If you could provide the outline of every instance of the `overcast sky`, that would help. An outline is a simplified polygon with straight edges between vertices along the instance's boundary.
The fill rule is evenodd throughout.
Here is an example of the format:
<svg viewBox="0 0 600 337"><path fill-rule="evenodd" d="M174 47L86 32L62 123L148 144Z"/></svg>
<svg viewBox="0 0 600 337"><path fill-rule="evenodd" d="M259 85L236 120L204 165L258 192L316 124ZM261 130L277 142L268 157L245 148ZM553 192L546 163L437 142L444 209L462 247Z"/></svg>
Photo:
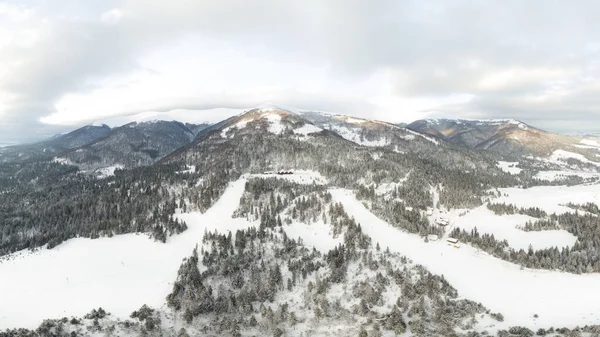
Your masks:
<svg viewBox="0 0 600 337"><path fill-rule="evenodd" d="M174 109L249 108L268 102L301 108L335 112L396 122L409 121L423 117L450 116L469 118L515 118L543 128L561 132L596 131L600 125L600 19L600 1L447 0L434 1L364 0L310 0L296 1L274 0L171 0L0 0L0 143L31 141L99 119L149 111L168 111Z"/></svg>

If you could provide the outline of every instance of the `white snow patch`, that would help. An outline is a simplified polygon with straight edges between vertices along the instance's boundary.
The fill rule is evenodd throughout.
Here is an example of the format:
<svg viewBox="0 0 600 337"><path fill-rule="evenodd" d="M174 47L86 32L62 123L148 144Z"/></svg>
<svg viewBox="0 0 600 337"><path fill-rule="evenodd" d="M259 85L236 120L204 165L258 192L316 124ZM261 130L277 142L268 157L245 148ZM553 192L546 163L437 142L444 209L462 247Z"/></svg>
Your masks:
<svg viewBox="0 0 600 337"><path fill-rule="evenodd" d="M390 144L389 140L383 137L378 139L372 140L368 140L363 137L360 133L362 129L358 128L349 128L344 126L330 125L329 124L328 129L335 132L345 139L353 142L357 144L369 147L380 147L385 146Z"/></svg>
<svg viewBox="0 0 600 337"><path fill-rule="evenodd" d="M598 203L600 200L600 185L595 184L589 185L563 186L538 186L526 189L518 188L502 188L498 189L502 196L494 200L495 203L500 203L513 204L519 207L529 208L530 207L538 207L550 214L555 213L560 214L568 212L574 212L574 209L564 206L570 202L576 204L584 204L588 202Z"/></svg>
<svg viewBox="0 0 600 337"><path fill-rule="evenodd" d="M149 239L146 235L129 234L93 240L80 238L70 240L50 250L41 249L34 252L24 251L9 255L0 260L0 330L19 327L36 328L45 318L58 318L66 316L81 316L100 306L118 318L128 318L130 314L144 304L157 308L164 304L166 295L170 292L182 259L189 256L196 245L200 244L205 230L233 231L257 225L246 220L230 217L237 208L247 180L243 178L229 185L221 198L204 214L197 213L179 214L178 219L186 221L189 228L186 232L168 239L166 245Z"/></svg>
<svg viewBox="0 0 600 337"><path fill-rule="evenodd" d="M426 140L431 142L437 145L439 145L439 141L435 139L434 138L417 132L409 129L407 128L405 128L406 131L416 136L419 136L425 139Z"/></svg>
<svg viewBox="0 0 600 337"><path fill-rule="evenodd" d="M588 139L584 139L580 141L580 143L586 145L597 148L600 148L600 143L599 143L595 140Z"/></svg>
<svg viewBox="0 0 600 337"><path fill-rule="evenodd" d="M345 122L353 124L362 124L366 122L366 120L349 117L346 117L344 120Z"/></svg>
<svg viewBox="0 0 600 337"><path fill-rule="evenodd" d="M280 134L286 130L286 127L281 123L282 119L280 115L276 114L268 114L264 117L269 121L270 124L268 129L271 133L279 135Z"/></svg>
<svg viewBox="0 0 600 337"><path fill-rule="evenodd" d="M254 174L247 176L250 178L275 178L284 179L295 183L302 184L311 184L324 185L328 184L328 180L317 171L305 170L293 170L291 174L278 174L275 172L268 172L261 174Z"/></svg>
<svg viewBox="0 0 600 337"><path fill-rule="evenodd" d="M307 136L312 133L318 133L324 130L312 124L304 124L304 125L292 131L296 134L299 134L305 136Z"/></svg>
<svg viewBox="0 0 600 337"><path fill-rule="evenodd" d="M515 174L519 174L522 170L522 169L517 167L519 163L520 162L514 162L498 161L498 167L503 170L503 171L514 175Z"/></svg>
<svg viewBox="0 0 600 337"><path fill-rule="evenodd" d="M563 180L571 176L578 176L585 179L588 179L600 177L600 173L578 171L556 170L549 171L539 171L534 177L535 179L552 181Z"/></svg>
<svg viewBox="0 0 600 337"><path fill-rule="evenodd" d="M457 289L461 297L480 302L492 311L502 313L505 318L504 322L497 322L496 328L506 328L510 326L526 326L535 331L541 327L547 328L558 324L573 327L577 325L600 324L600 315L595 315L600 309L600 294L597 290L597 286L600 282L600 274L590 274L578 275L559 272L523 269L519 266L493 257L467 245L450 246L443 240L427 243L417 235L409 234L393 227L367 210L361 202L356 199L352 192L342 189L331 190L334 200L343 203L345 210L361 224L363 231L382 246L411 258L416 264L421 264L433 273L443 275L450 284ZM535 314L540 315L536 320L532 319Z"/></svg>
<svg viewBox="0 0 600 337"><path fill-rule="evenodd" d="M410 141L415 139L415 135L411 134L407 135L404 135L399 137L405 140Z"/></svg>
<svg viewBox="0 0 600 337"><path fill-rule="evenodd" d="M196 166L194 165L189 165L191 166L186 166L186 168L185 170L176 172L177 174L181 174L194 173L196 172Z"/></svg>
<svg viewBox="0 0 600 337"><path fill-rule="evenodd" d="M555 150L549 158L549 161L560 165L563 165L566 160L571 159L575 159L584 163L594 164L592 165L600 166L600 163L591 161L589 160L584 156L580 154L567 151L563 150Z"/></svg>
<svg viewBox="0 0 600 337"><path fill-rule="evenodd" d="M119 169L123 169L125 167L122 165L118 164L112 166L98 169L94 172L98 175L96 176L101 179L109 177L114 176L115 172L115 170Z"/></svg>
<svg viewBox="0 0 600 337"><path fill-rule="evenodd" d="M229 131L233 129L238 130L242 129L246 127L249 121L247 120L243 120L231 126L225 128L221 130L221 137L223 138L227 138L228 136L226 135L230 132ZM232 137L231 135L230 138Z"/></svg>
<svg viewBox="0 0 600 337"><path fill-rule="evenodd" d="M296 239L301 238L304 244L309 247L313 247L322 252L326 253L337 246L342 243L341 238L334 238L331 233L331 226L322 222L318 222L309 224L295 222L290 225L284 225L283 228L287 235L291 239Z"/></svg>
<svg viewBox="0 0 600 337"><path fill-rule="evenodd" d="M498 241L507 240L510 246L517 250L522 249L527 251L530 244L534 250L556 247L572 247L575 243L577 238L567 231L561 230L532 231L526 232L516 227L520 226L524 226L527 221L533 222L538 219L520 214L497 216L484 205L478 208L470 211L465 215L461 217L454 217L453 222L454 226L469 231L476 228L480 234L493 234Z"/></svg>
<svg viewBox="0 0 600 337"><path fill-rule="evenodd" d="M66 165L72 165L72 163L69 159L65 158L56 157L54 158L53 158L52 162L61 164Z"/></svg>

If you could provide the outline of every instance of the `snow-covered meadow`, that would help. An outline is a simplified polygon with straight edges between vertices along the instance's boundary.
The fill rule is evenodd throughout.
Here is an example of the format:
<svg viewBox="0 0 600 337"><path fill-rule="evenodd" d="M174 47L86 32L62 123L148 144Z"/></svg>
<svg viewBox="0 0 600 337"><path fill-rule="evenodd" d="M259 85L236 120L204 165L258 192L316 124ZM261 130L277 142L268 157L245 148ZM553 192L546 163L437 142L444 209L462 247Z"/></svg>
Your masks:
<svg viewBox="0 0 600 337"><path fill-rule="evenodd" d="M491 234L498 240L507 240L510 247L517 250L522 249L527 250L530 244L534 250L556 247L561 248L566 246L572 247L576 241L576 237L564 230L556 230L534 231L526 232L518 228L524 226L527 221L533 222L538 219L525 215L518 214L497 216L484 205L468 212L463 216L456 216L456 212L451 213L450 219L452 226L469 231L476 228L480 234L486 233Z"/></svg>
<svg viewBox="0 0 600 337"><path fill-rule="evenodd" d="M0 259L0 329L19 327L35 328L43 319L82 315L100 306L120 318L125 318L144 303L156 308L164 306L166 295L170 292L182 259L188 256L207 230L232 231L258 224L230 217L238 206L247 179L273 177L306 184L327 184L327 180L315 171L297 171L290 175L264 174L248 175L230 184L220 200L204 214L196 213L177 214L179 219L186 221L190 229L182 234L169 238L167 244L155 242L144 235L131 234L93 240L79 238L71 240L50 250L24 251ZM375 243L406 256L434 273L443 275L458 291L461 297L480 302L494 312L503 313L505 321L494 326L491 330L520 325L532 328L600 324L600 293L596 291L600 274L577 275L554 271L532 270L498 259L465 244L448 245L445 239L427 242L420 237L395 228L374 215L349 190L333 188L331 192L334 200L343 204L347 213L355 218ZM506 239L512 248L527 248L530 244L537 249L555 246L571 246L576 241L572 235L564 231L524 232L516 228L532 218L522 215L497 216L483 206L472 210L456 210L443 214L450 219L450 226L468 230L477 227L480 233L491 233L498 239ZM538 207L550 213L573 212L565 203L599 202L600 198L600 185L579 185L570 187L562 186L499 189L501 196L493 200L523 207ZM340 238L332 238L329 226L323 223L303 224L295 222L283 227L289 237L302 239L306 245L325 252L341 242Z"/></svg>
<svg viewBox="0 0 600 337"><path fill-rule="evenodd" d="M491 256L468 245L461 244L456 247L443 240L426 242L417 235L410 234L393 227L373 214L349 190L333 189L332 193L334 200L343 204L346 211L360 223L364 231L382 246L411 258L416 263L424 266L433 273L442 274L458 291L461 297L480 302L494 312L501 312L505 318L504 322L496 324L495 329L518 325L532 328L600 324L600 294L597 290L597 286L600 282L600 274L590 274L578 275L561 272L527 269ZM549 210L566 210L561 204L568 199L577 202L598 200L596 196L600 189L599 185L588 186L535 188L527 190L513 189L502 189L502 193L508 194L503 200L527 207L536 206ZM491 215L476 210L470 212L462 220L457 220L458 224L465 226L470 220L485 222ZM507 236L514 235L512 243L516 245L525 245L527 238L516 238L514 230L504 230ZM560 234L552 239L559 243L568 243L573 240L566 235ZM489 226L510 226L510 219L503 223L489 224ZM543 241L531 240L531 244ZM522 231L524 237L529 235Z"/></svg>
<svg viewBox="0 0 600 337"><path fill-rule="evenodd" d="M318 172L313 171L309 170L289 170L294 174L277 174L277 172L268 172L260 174L253 174L248 176L248 178L275 178L280 179L287 180L294 183L303 184L311 184L324 185L328 183L327 179Z"/></svg>
<svg viewBox="0 0 600 337"><path fill-rule="evenodd" d="M180 235L169 238L166 244L156 242L141 234L130 234L92 240L80 238L70 240L50 250L43 248L34 252L24 251L3 257L0 261L0 330L17 327L36 328L45 318L59 318L65 316L81 316L100 306L117 317L126 318L144 303L156 308L164 305L166 295L170 292L182 259L190 255L196 244L201 243L204 232L217 229L221 231L242 229L256 224L244 220L230 217L237 208L247 180L243 178L231 184L218 202L204 214L196 213L178 214L179 219L187 222L189 229Z"/></svg>

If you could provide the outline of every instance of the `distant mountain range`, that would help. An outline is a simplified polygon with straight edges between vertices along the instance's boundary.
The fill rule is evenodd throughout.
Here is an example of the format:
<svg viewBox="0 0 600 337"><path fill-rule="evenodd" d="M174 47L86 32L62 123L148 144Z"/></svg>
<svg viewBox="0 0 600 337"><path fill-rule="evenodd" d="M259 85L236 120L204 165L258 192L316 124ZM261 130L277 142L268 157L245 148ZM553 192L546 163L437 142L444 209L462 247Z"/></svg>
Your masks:
<svg viewBox="0 0 600 337"><path fill-rule="evenodd" d="M295 132L299 135L315 133L328 132L361 146L386 148L401 153L408 153L435 160L440 151L460 152L460 156L453 157L458 161L468 161L474 156L468 150L483 151L489 155L516 158L525 156L534 157L548 157L558 150L568 151L592 160L596 159L597 149L594 145L585 144L584 138L551 133L512 119L482 120L442 119L423 119L405 125L328 113L271 107L262 107L243 112L216 124L181 122L164 120L174 116L185 120L200 120L199 116L185 117L185 111L179 111L173 116L161 114L133 116L139 120L111 128L105 124L91 125L32 144L11 146L0 148L0 162L15 162L57 158L90 170L117 165L125 167L147 166L177 151L191 145L196 138L205 138L217 132L221 137L226 138L237 133L243 134L257 128L266 132L276 127L282 133ZM241 127L251 124L251 128ZM269 124L277 120L278 124Z"/></svg>
<svg viewBox="0 0 600 337"><path fill-rule="evenodd" d="M413 130L457 145L474 149L485 150L502 155L517 157L524 155L537 156L547 156L558 150L566 150L581 154L591 159L595 157L596 149L591 150L581 143L583 138L557 134L545 131L516 120L509 119L503 120L472 120L450 119L425 119L410 123L407 127Z"/></svg>

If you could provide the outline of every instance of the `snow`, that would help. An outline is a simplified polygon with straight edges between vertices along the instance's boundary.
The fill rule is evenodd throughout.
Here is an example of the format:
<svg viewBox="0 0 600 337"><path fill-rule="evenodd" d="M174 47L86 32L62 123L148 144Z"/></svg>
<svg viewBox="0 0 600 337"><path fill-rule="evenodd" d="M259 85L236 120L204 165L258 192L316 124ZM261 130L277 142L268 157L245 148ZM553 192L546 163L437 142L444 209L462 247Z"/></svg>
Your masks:
<svg viewBox="0 0 600 337"><path fill-rule="evenodd" d="M278 135L282 133L286 130L286 127L281 123L282 119L280 115L278 114L268 114L264 117L268 120L270 124L268 130L270 132L274 134Z"/></svg>
<svg viewBox="0 0 600 337"><path fill-rule="evenodd" d="M434 137L427 136L425 135L409 129L407 128L405 128L406 131L416 136L418 136L426 140L435 144L435 145L439 145L439 141L433 138Z"/></svg>
<svg viewBox="0 0 600 337"><path fill-rule="evenodd" d="M353 124L361 124L366 122L366 120L349 117L346 117L344 120L345 122Z"/></svg>
<svg viewBox="0 0 600 337"><path fill-rule="evenodd" d="M112 166L99 169L98 169L94 172L96 173L98 178L102 179L107 177L114 176L115 172L115 170L119 169L123 169L125 167L122 165L118 164Z"/></svg>
<svg viewBox="0 0 600 337"><path fill-rule="evenodd" d="M295 222L290 225L284 225L283 228L289 238L294 239L301 238L304 245L310 248L313 247L323 253L326 253L337 246L342 243L341 237L333 238L331 234L331 226L322 222L320 222L309 224Z"/></svg>
<svg viewBox="0 0 600 337"><path fill-rule="evenodd" d="M580 143L586 145L596 148L600 148L600 143L599 143L595 140L588 139L584 139L580 141Z"/></svg>
<svg viewBox="0 0 600 337"><path fill-rule="evenodd" d="M178 174L188 174L195 173L196 171L196 166L194 165L189 165L191 166L186 166L186 168L185 170L176 172Z"/></svg>
<svg viewBox="0 0 600 337"><path fill-rule="evenodd" d="M549 161L560 165L564 165L564 162L569 159L575 159L580 161L584 163L592 164L600 167L600 163L591 161L589 160L584 156L580 154L567 151L563 150L555 150L549 158Z"/></svg>
<svg viewBox="0 0 600 337"><path fill-rule="evenodd" d="M508 240L509 246L517 250L521 249L527 250L530 244L534 250L556 247L561 248L566 246L571 247L575 244L577 238L570 233L564 230L557 230L535 231L526 232L516 227L520 226L523 227L527 221L533 222L538 219L529 216L517 214L500 216L496 215L485 206L480 207L470 211L464 216L455 218L453 226L469 231L476 228L480 234L493 234L497 240Z"/></svg>
<svg viewBox="0 0 600 337"><path fill-rule="evenodd" d="M302 135L307 136L312 133L318 133L324 130L312 124L306 124L301 127L298 128L293 131L296 134L298 134Z"/></svg>
<svg viewBox="0 0 600 337"><path fill-rule="evenodd" d="M380 147L385 146L390 144L389 140L385 138L381 138L374 140L368 140L363 138L360 133L362 129L358 128L349 128L344 126L330 125L326 128L336 133L345 139L353 142L357 144L369 147Z"/></svg>
<svg viewBox="0 0 600 337"><path fill-rule="evenodd" d="M61 164L66 165L72 165L72 162L66 158L54 157L56 158L53 158L52 162Z"/></svg>
<svg viewBox="0 0 600 337"><path fill-rule="evenodd" d="M121 126L133 122L145 122L154 120L171 121L175 120L184 123L205 124L203 123L213 124L228 118L239 114L251 109L240 109L218 108L213 109L197 110L181 109L177 109L166 112L148 111L128 116L111 118L106 120L98 121L92 124L95 125L100 126L104 124L114 127Z"/></svg>
<svg viewBox="0 0 600 337"><path fill-rule="evenodd" d="M244 121L239 121L239 122L231 126L225 128L221 130L221 137L223 138L227 138L227 134L230 130L234 129L238 130L242 129L246 127L249 121L250 120L242 120Z"/></svg>
<svg viewBox="0 0 600 337"><path fill-rule="evenodd" d="M498 161L498 167L503 170L503 171L514 175L515 174L519 174L522 170L522 169L517 167L519 163L520 162L514 162Z"/></svg>
<svg viewBox="0 0 600 337"><path fill-rule="evenodd" d="M50 250L44 248L34 252L24 251L9 255L0 260L0 330L17 327L36 328L45 318L59 318L65 316L81 316L100 306L118 318L126 318L143 304L158 308L164 304L166 295L170 292L182 259L190 255L194 247L201 242L205 230L233 231L257 225L244 219L231 218L243 194L246 181L245 177L231 184L220 199L204 214L197 213L179 214L178 218L187 222L189 229L180 235L169 238L166 244L156 242L141 234L130 234L92 240L82 238L72 239Z"/></svg>
<svg viewBox="0 0 600 337"><path fill-rule="evenodd" d="M258 119L265 119L269 122L268 131L271 133L278 135L284 132L288 128L282 122L282 116L278 112L278 110L264 109L260 109L260 114L254 118L246 118L239 121L235 124L231 126L225 128L221 130L221 137L226 138L230 130L234 129L239 130L247 127L248 123ZM233 137L233 134L230 134L229 138Z"/></svg>
<svg viewBox="0 0 600 337"><path fill-rule="evenodd" d="M600 173L578 171L556 170L552 170L548 171L539 171L534 177L535 179L552 181L563 180L570 176L578 176L585 179L588 179L600 177Z"/></svg>
<svg viewBox="0 0 600 337"><path fill-rule="evenodd" d="M529 208L530 207L538 207L550 214L555 213L559 214L567 212L573 212L574 210L565 206L570 202L576 204L584 204L588 202L598 203L600 200L600 185L595 184L589 185L563 186L539 186L526 189L516 188L498 188L502 196L494 200L495 203L502 203L513 204L519 207Z"/></svg>
<svg viewBox="0 0 600 337"><path fill-rule="evenodd" d="M415 136L411 134L409 135L404 135L399 137L403 139L405 140L410 141L415 139Z"/></svg>
<svg viewBox="0 0 600 337"><path fill-rule="evenodd" d="M363 231L382 246L411 258L416 264L421 264L433 273L444 275L445 279L458 290L460 297L480 302L492 311L503 313L505 321L496 323L496 329L519 325L528 327L534 330L541 327L560 326L582 326L588 324L600 324L600 315L593 315L600 311L600 294L597 290L597 286L600 282L600 274L588 274L578 275L559 272L527 269L491 256L467 245L461 245L457 248L450 246L443 240L427 243L417 235L409 234L393 227L368 211L361 202L356 199L352 192L342 189L335 189L331 191L335 201L342 202L347 213L355 218L361 224ZM540 315L536 320L532 319L535 314Z"/></svg>
<svg viewBox="0 0 600 337"><path fill-rule="evenodd" d="M273 178L284 179L295 183L302 184L310 185L311 184L324 185L328 184L328 180L317 171L305 170L289 170L294 174L279 174L272 172L268 172L261 174L254 174L247 176L250 178Z"/></svg>

